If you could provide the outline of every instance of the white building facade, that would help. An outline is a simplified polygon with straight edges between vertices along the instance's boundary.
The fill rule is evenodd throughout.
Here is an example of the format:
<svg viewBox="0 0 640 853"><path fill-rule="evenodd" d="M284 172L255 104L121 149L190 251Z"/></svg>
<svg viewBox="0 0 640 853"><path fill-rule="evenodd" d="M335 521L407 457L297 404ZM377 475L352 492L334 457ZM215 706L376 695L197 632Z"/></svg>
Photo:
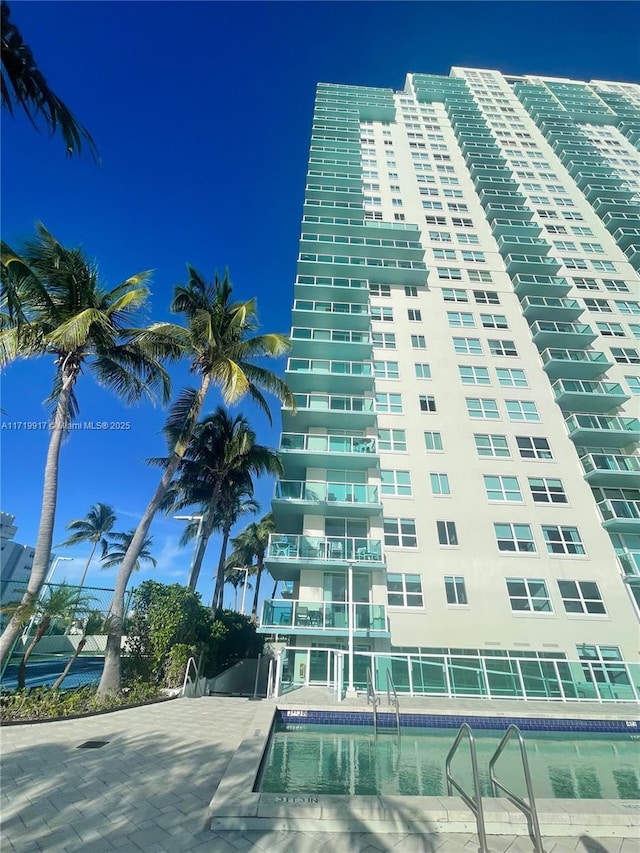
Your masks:
<svg viewBox="0 0 640 853"><path fill-rule="evenodd" d="M298 413L283 410L281 449L285 470L272 505L278 532L272 536L265 564L283 586L281 597L264 603L260 630L287 642L278 677L284 685L316 683L365 690L368 668L378 689L390 670L399 691L425 694L620 699L637 699L640 584L640 301L640 86L628 84L504 76L494 71L453 68L449 77L408 74L404 92L320 83L317 89L293 308L292 349L286 377L297 398Z"/></svg>

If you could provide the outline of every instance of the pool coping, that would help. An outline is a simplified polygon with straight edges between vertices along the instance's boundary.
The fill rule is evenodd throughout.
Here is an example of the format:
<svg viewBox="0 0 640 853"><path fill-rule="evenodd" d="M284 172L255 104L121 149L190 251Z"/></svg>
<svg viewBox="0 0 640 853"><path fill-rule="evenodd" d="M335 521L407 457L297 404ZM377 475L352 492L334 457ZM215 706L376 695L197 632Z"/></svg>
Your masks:
<svg viewBox="0 0 640 853"><path fill-rule="evenodd" d="M394 795L360 796L327 795L297 796L257 792L253 790L267 743L278 711L309 713L309 708L282 707L265 702L258 710L252 724L237 750L209 805L210 829L215 830L317 830L319 820L323 832L360 832L428 834L433 833L473 833L476 829L475 816L459 797L410 797ZM632 800L583 799L557 800L537 799L537 811L542 835L575 836L579 834L637 839L640 828L640 801ZM483 803L487 833L497 835L528 835L526 819L520 810L507 800L486 798ZM489 717L497 714L422 714L421 716ZM340 710L340 714L363 713L364 709ZM518 717L534 717L523 713ZM326 711L336 712L335 706Z"/></svg>

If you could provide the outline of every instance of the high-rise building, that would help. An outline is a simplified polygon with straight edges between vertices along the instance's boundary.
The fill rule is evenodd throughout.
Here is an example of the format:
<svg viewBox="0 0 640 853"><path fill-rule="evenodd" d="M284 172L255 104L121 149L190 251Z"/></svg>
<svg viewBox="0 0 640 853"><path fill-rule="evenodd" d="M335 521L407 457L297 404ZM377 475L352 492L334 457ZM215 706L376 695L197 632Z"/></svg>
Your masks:
<svg viewBox="0 0 640 853"><path fill-rule="evenodd" d="M409 74L403 91L321 83L317 88L294 298L288 381L297 398L297 414L283 409L282 456L285 469L272 505L278 531L271 538L265 565L283 585L280 598L264 602L260 630L287 642L281 678L294 683L334 683L341 672L346 688L364 688L369 666L382 687L385 668L410 692L632 699L640 679L625 662L637 659L640 604L640 420L640 302L640 85L510 76L488 70L453 68L449 77Z"/></svg>
<svg viewBox="0 0 640 853"><path fill-rule="evenodd" d="M15 516L5 512L0 512L0 605L4 605L15 598L16 583L23 586L28 582L32 568L35 549L29 546L25 546L13 541L18 529L15 523Z"/></svg>

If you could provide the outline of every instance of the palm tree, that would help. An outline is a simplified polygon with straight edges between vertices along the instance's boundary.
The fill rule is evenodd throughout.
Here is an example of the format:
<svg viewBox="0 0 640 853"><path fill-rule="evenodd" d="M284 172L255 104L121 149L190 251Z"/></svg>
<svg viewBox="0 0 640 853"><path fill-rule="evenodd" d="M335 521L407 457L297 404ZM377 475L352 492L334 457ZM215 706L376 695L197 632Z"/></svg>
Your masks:
<svg viewBox="0 0 640 853"><path fill-rule="evenodd" d="M149 299L148 272L132 276L110 291L101 284L96 265L89 261L82 250L65 248L41 225L37 225L37 238L26 243L21 257L2 243L2 294L0 304L0 368L18 360L48 355L54 358L55 370L52 390L49 400L53 407L45 469L41 513L33 565L23 603L30 606L37 599L50 561L57 497L61 445L78 410L76 384L83 371L90 371L101 385L108 387L127 403L135 402L145 395L153 399L156 390L166 402L170 395L170 380L158 357L162 348L158 343L152 347L139 330L131 327ZM20 630L18 622L11 618L0 639L0 669L10 655Z"/></svg>
<svg viewBox="0 0 640 853"><path fill-rule="evenodd" d="M216 274L213 284L209 283L192 267L188 267L189 277L186 285L178 285L175 289L171 310L185 315L188 324L186 328L169 323L156 323L141 336L144 342L157 347L159 354L172 350L191 358L191 371L200 377L199 389L186 388L179 395L172 408L164 429L170 455L159 483L140 521L133 540L116 580L114 608L108 634L104 668L98 691L100 698L118 692L120 685L120 652L125 590L143 541L185 454L211 384L219 387L225 404L232 405L247 395L263 409L271 421L269 407L261 389L274 395L295 412L295 400L286 383L275 374L255 362L262 357L279 357L290 349L289 337L281 334L255 334L258 327L256 299L235 303L231 301L232 286L226 273L221 281Z"/></svg>
<svg viewBox="0 0 640 853"><path fill-rule="evenodd" d="M69 547L86 542L92 542L92 548L84 569L79 585L82 589L91 563L98 545L101 545L101 556L103 561L109 550L109 542L107 537L116 521L116 515L114 510L111 506L101 503L95 503L84 518L72 521L67 525L66 529L74 531L59 547Z"/></svg>
<svg viewBox="0 0 640 853"><path fill-rule="evenodd" d="M256 620L261 577L264 566L264 558L268 545L269 535L275 531L275 524L272 514L268 513L258 522L252 522L237 536L232 539L233 552L227 560L227 565L243 567L249 567L255 564L255 571L256 581L252 609L252 620Z"/></svg>
<svg viewBox="0 0 640 853"><path fill-rule="evenodd" d="M21 604L15 608L13 617L19 620L22 625L33 616L38 620L36 630L33 638L24 651L19 667L18 676L18 689L24 689L26 685L26 665L37 644L48 631L53 621L57 619L71 620L80 611L87 611L89 606L90 598L86 596L79 596L76 588L63 583L54 588L50 587L46 597L29 606Z"/></svg>
<svg viewBox="0 0 640 853"><path fill-rule="evenodd" d="M69 156L81 152L83 138L87 144L94 158L98 159L97 149L94 141L88 131L80 125L66 104L50 89L44 76L38 67L29 46L25 43L17 26L11 21L9 4L3 1L1 5L1 55L2 69L0 77L0 90L2 106L13 116L14 105L21 107L31 123L37 129L36 119L40 117L53 136L59 128Z"/></svg>
<svg viewBox="0 0 640 853"><path fill-rule="evenodd" d="M259 504L252 498L248 498L243 484L238 485L233 479L226 483L221 492L218 511L217 527L222 533L222 539L217 570L215 577L216 581L212 603L212 611L215 617L215 611L223 606L224 585L227 581L225 570L227 550L231 529L241 516L248 514L256 514L260 508ZM216 601L216 587L219 591L219 597ZM218 582L222 575L222 584Z"/></svg>
<svg viewBox="0 0 640 853"><path fill-rule="evenodd" d="M125 532L115 532L109 534L109 550L102 558L102 568L106 570L113 568L122 564L135 534L135 529ZM155 568L157 565L157 561L152 555L150 551L153 539L153 536L145 537L142 547L139 552L133 571L135 572L139 571L143 562L148 562Z"/></svg>
<svg viewBox="0 0 640 853"><path fill-rule="evenodd" d="M225 570L225 583L234 587L234 609L237 613L238 605L238 588L245 585L249 588L253 587L248 581L247 575L244 569L240 569L235 567L227 567Z"/></svg>

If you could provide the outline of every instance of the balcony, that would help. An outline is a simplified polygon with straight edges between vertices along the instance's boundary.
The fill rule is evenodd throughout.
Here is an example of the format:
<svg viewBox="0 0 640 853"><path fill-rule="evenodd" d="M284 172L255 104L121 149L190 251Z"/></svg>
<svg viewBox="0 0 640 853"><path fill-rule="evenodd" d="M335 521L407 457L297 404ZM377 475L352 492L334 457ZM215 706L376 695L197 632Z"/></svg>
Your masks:
<svg viewBox="0 0 640 853"><path fill-rule="evenodd" d="M300 464L305 467L328 468L347 466L351 470L364 470L377 465L377 439L373 437L361 437L318 434L288 433L281 433L280 450L284 459Z"/></svg>
<svg viewBox="0 0 640 853"><path fill-rule="evenodd" d="M342 517L363 518L378 515L381 511L379 486L364 484L338 483L307 480L279 480L276 484L275 496L272 502L274 511L280 519L289 514L299 517L301 510L306 514L326 515L329 511L337 513Z"/></svg>
<svg viewBox="0 0 640 853"><path fill-rule="evenodd" d="M310 427L326 427L330 423L337 428L346 429L364 429L376 425L376 415L374 402L373 398L342 395L316 394L293 394L297 407L297 413L293 416L285 408L282 415L295 420L295 426L306 430Z"/></svg>
<svg viewBox="0 0 640 853"><path fill-rule="evenodd" d="M349 605L345 602L305 601L276 599L264 601L259 632L268 633L333 636L343 637L349 634ZM390 637L385 605L361 603L353 603L353 629L355 637Z"/></svg>
<svg viewBox="0 0 640 853"><path fill-rule="evenodd" d="M506 204L492 203L486 205L484 209L486 219L491 223L496 219L501 219L520 220L524 222L532 219L534 211L525 207L521 206Z"/></svg>
<svg viewBox="0 0 640 853"><path fill-rule="evenodd" d="M598 381L572 380L564 378L557 380L552 386L556 403L565 411L594 413L607 412L622 405L631 398L623 390L622 386L617 383Z"/></svg>
<svg viewBox="0 0 640 853"><path fill-rule="evenodd" d="M616 186L620 183L621 177L615 172L611 171L611 166L608 166L609 171L602 171L602 174L595 171L587 171L577 172L574 178L575 182L581 189L592 185L596 183L607 186Z"/></svg>
<svg viewBox="0 0 640 853"><path fill-rule="evenodd" d="M322 329L306 327L293 327L291 334L293 345L293 355L303 357L327 357L331 359L358 360L370 360L373 348L370 331L356 331L333 329Z"/></svg>
<svg viewBox="0 0 640 853"><path fill-rule="evenodd" d="M332 392L349 391L358 394L373 390L374 386L373 371L371 362L344 361L320 359L289 358L287 366L287 381L294 392L300 390Z"/></svg>
<svg viewBox="0 0 640 853"><path fill-rule="evenodd" d="M560 270L561 264L557 259L537 254L509 254L504 259L507 272L512 276L518 274L547 275L552 276Z"/></svg>
<svg viewBox="0 0 640 853"><path fill-rule="evenodd" d="M535 321L530 328L533 340L540 351L549 347L562 347L575 348L585 347L597 339L598 335L588 324L547 321Z"/></svg>
<svg viewBox="0 0 640 853"><path fill-rule="evenodd" d="M597 505L603 521L602 525L608 532L635 534L640 534L640 500L609 499L599 502Z"/></svg>
<svg viewBox="0 0 640 853"><path fill-rule="evenodd" d="M598 176L609 177L611 173L612 168L611 164L604 162L601 157L599 162L590 162L577 156L567 160L564 164L570 174L574 177L581 173L589 173L590 176Z"/></svg>
<svg viewBox="0 0 640 853"><path fill-rule="evenodd" d="M471 170L475 189L479 192L485 189L495 189L506 188L507 183L511 189L517 189L517 185L513 180L512 172L507 168L503 168L493 167L490 169L480 167L479 170L474 166ZM474 168L476 170L474 178Z"/></svg>
<svg viewBox="0 0 640 853"><path fill-rule="evenodd" d="M500 204L520 206L526 204L526 198L517 190L517 186L513 181L505 182L504 187L498 187L494 184L493 188L481 190L478 194L479 199L483 207L492 204Z"/></svg>
<svg viewBox="0 0 640 853"><path fill-rule="evenodd" d="M477 165L482 164L487 166L492 165L503 167L507 166L507 161L500 153L489 153L498 149L490 149L483 152L477 150L464 152L465 163L469 169L473 165Z"/></svg>
<svg viewBox="0 0 640 853"><path fill-rule="evenodd" d="M287 579L294 580L298 577L300 569L320 569L347 570L349 562L356 564L359 571L380 571L385 564L381 541L363 538L343 537L323 537L304 535L271 534L265 562L274 579L283 580Z"/></svg>
<svg viewBox="0 0 640 853"><path fill-rule="evenodd" d="M640 440L640 421L636 418L602 415L573 414L565 419L569 436L575 444L584 447L606 447L623 448Z"/></svg>
<svg viewBox="0 0 640 853"><path fill-rule="evenodd" d="M631 265L637 270L639 269L640 261L640 241L638 244L634 244L630 245L626 248L624 253Z"/></svg>
<svg viewBox="0 0 640 853"><path fill-rule="evenodd" d="M397 260L391 258L363 257L355 255L344 255L300 252L298 259L298 272L302 274L310 274L329 275L342 273L347 275L356 274L362 276L372 281L394 284L425 285L427 278L427 268L425 263L421 261Z"/></svg>
<svg viewBox="0 0 640 853"><path fill-rule="evenodd" d="M542 227L534 221L524 222L521 219L495 218L491 225L493 234L496 239L503 236L508 237L508 236L519 237L519 236L536 238L542 233Z"/></svg>
<svg viewBox="0 0 640 853"><path fill-rule="evenodd" d="M503 255L508 255L514 251L518 252L520 251L528 255L547 255L551 248L550 244L546 239L532 236L508 235L498 236L497 242L499 251Z"/></svg>
<svg viewBox="0 0 640 853"><path fill-rule="evenodd" d="M593 210L601 217L607 213L612 215L629 213L637 215L640 208L640 198L634 196L624 199L612 197L611 192L608 197L598 197L592 204Z"/></svg>
<svg viewBox="0 0 640 853"><path fill-rule="evenodd" d="M611 204L612 207L617 207L620 200L632 199L638 191L629 185L624 183L620 177L616 185L608 185L601 183L586 184L582 192L593 205L595 209L604 204L603 210L608 210L607 204Z"/></svg>
<svg viewBox="0 0 640 853"><path fill-rule="evenodd" d="M636 228L640 227L640 211L636 207L636 211L624 212L620 211L605 213L601 218L604 225L611 233L620 228L630 227L631 228Z"/></svg>
<svg viewBox="0 0 640 853"><path fill-rule="evenodd" d="M604 353L590 350L547 349L540 353L544 370L550 379L565 378L591 380L600 376L613 366L613 362L608 361Z"/></svg>
<svg viewBox="0 0 640 853"><path fill-rule="evenodd" d="M331 328L361 330L368 330L371 318L368 303L358 303L303 299L295 298L292 317L294 325L311 326L330 325Z"/></svg>
<svg viewBox="0 0 640 853"><path fill-rule="evenodd" d="M332 183L307 183L305 187L305 199L330 200L340 202L362 202L363 194L361 186L357 187L346 187Z"/></svg>
<svg viewBox="0 0 640 853"><path fill-rule="evenodd" d="M640 228L618 228L612 235L619 247L624 250L633 244L640 245Z"/></svg>
<svg viewBox="0 0 640 853"><path fill-rule="evenodd" d="M571 322L578 319L584 310L579 300L566 298L537 296L527 296L522 301L523 314L528 321L558 319Z"/></svg>
<svg viewBox="0 0 640 853"><path fill-rule="evenodd" d="M633 550L625 548L620 548L616 547L616 555L621 566L626 580L633 578L633 581L640 582L640 550Z"/></svg>
<svg viewBox="0 0 640 853"><path fill-rule="evenodd" d="M580 457L584 473L584 478L592 486L619 486L623 487L631 485L637 482L640 475L640 457L611 453L589 453Z"/></svg>
<svg viewBox="0 0 640 853"><path fill-rule="evenodd" d="M386 237L369 229L359 228L365 234L353 233L357 230L345 227L338 233L316 233L316 229L309 227L302 231L299 247L300 252L319 252L344 253L366 259L368 264L372 264L376 258L383 260L406 261L421 262L424 257L424 249L419 241L419 234L415 235L417 239L407 239L407 233L395 234L391 237Z"/></svg>

